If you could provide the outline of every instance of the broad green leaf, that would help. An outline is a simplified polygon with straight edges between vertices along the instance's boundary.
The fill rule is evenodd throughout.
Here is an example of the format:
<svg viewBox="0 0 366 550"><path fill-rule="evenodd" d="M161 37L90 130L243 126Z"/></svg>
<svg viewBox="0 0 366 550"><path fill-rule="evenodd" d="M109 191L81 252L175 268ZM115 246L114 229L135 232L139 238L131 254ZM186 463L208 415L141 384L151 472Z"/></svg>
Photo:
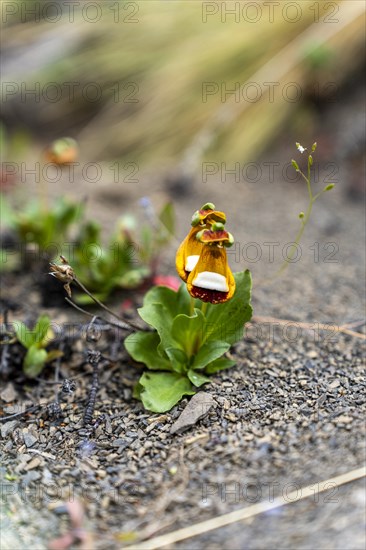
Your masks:
<svg viewBox="0 0 366 550"><path fill-rule="evenodd" d="M210 341L203 345L195 356L193 362L191 366L192 369L202 369L210 363L220 357L229 350L230 344L226 342L216 341Z"/></svg>
<svg viewBox="0 0 366 550"><path fill-rule="evenodd" d="M143 306L154 304L160 304L164 306L169 314L169 320L172 322L175 316L180 313L177 309L177 292L165 286L153 286L147 293L144 298Z"/></svg>
<svg viewBox="0 0 366 550"><path fill-rule="evenodd" d="M25 375L31 378L38 376L43 369L47 358L47 351L44 349L39 349L36 344L32 344L29 348L25 357L23 366L23 370Z"/></svg>
<svg viewBox="0 0 366 550"><path fill-rule="evenodd" d="M175 315L179 314L183 314L190 315L190 310L191 298L189 294L185 283L183 283L178 290L177 295L176 308ZM195 299L195 307L200 310L200 301Z"/></svg>
<svg viewBox="0 0 366 550"><path fill-rule="evenodd" d="M140 246L139 251L139 256L142 262L147 263L151 257L153 249L151 226L141 226L139 242Z"/></svg>
<svg viewBox="0 0 366 550"><path fill-rule="evenodd" d="M36 324L34 328L34 332L35 336L34 341L40 348L45 345L52 339L52 335L50 332L50 318L46 315L41 315L38 319Z"/></svg>
<svg viewBox="0 0 366 550"><path fill-rule="evenodd" d="M206 367L204 372L208 374L212 374L218 372L218 371L227 369L235 365L237 361L234 361L225 357L222 357L217 359L208 365Z"/></svg>
<svg viewBox="0 0 366 550"><path fill-rule="evenodd" d="M147 323L156 329L160 337L163 349L170 347L177 347L176 343L172 335L171 328L170 314L167 308L161 304L155 303L150 303L152 304L145 305L138 310L140 317Z"/></svg>
<svg viewBox="0 0 366 550"><path fill-rule="evenodd" d="M165 351L169 358L171 362L173 370L179 373L185 372L188 363L188 359L186 353L181 349L169 347Z"/></svg>
<svg viewBox="0 0 366 550"><path fill-rule="evenodd" d="M35 343L35 331L30 329L23 323L19 321L14 321L13 324L16 335L18 340L24 347L28 349L32 345Z"/></svg>
<svg viewBox="0 0 366 550"><path fill-rule="evenodd" d="M140 393L141 399L145 408L154 412L165 412L171 409L175 404L179 402L183 395L192 395L195 393L190 382L187 377L179 375L178 373L146 372L140 378L139 383L143 388Z"/></svg>
<svg viewBox="0 0 366 550"><path fill-rule="evenodd" d="M136 399L141 400L141 393L143 390L143 386L138 382L134 385L132 393L132 397Z"/></svg>
<svg viewBox="0 0 366 550"><path fill-rule="evenodd" d="M166 203L159 215L159 219L170 234L173 235L175 230L175 216L173 204L171 202L167 202L169 203Z"/></svg>
<svg viewBox="0 0 366 550"><path fill-rule="evenodd" d="M233 344L243 337L244 324L251 319L252 311L250 303L252 281L250 272L247 269L245 272L235 273L236 289L233 298L227 302L215 305L209 304L206 313L206 341L224 341Z"/></svg>
<svg viewBox="0 0 366 550"><path fill-rule="evenodd" d="M205 318L201 311L202 310L195 309L193 316L183 315L177 315L174 320L171 329L171 333L174 339L185 352L189 358L194 355L197 349L199 349L200 345L204 338L205 330Z"/></svg>
<svg viewBox="0 0 366 550"><path fill-rule="evenodd" d="M210 382L209 378L201 374L196 371L190 369L187 374L190 381L197 387L198 387L204 384Z"/></svg>
<svg viewBox="0 0 366 550"><path fill-rule="evenodd" d="M124 341L125 348L135 361L144 363L150 370L173 370L170 361L160 356L157 352L157 348L160 342L159 336L157 332L147 332L139 331L128 336Z"/></svg>

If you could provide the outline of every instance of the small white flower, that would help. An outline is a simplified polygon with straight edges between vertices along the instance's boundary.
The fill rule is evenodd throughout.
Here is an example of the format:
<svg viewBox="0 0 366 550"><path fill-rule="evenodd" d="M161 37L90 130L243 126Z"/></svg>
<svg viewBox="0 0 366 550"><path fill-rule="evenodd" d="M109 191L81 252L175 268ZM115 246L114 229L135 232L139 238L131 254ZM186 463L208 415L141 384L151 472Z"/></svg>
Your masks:
<svg viewBox="0 0 366 550"><path fill-rule="evenodd" d="M307 149L303 147L300 143L296 143L297 148L302 155L306 150Z"/></svg>

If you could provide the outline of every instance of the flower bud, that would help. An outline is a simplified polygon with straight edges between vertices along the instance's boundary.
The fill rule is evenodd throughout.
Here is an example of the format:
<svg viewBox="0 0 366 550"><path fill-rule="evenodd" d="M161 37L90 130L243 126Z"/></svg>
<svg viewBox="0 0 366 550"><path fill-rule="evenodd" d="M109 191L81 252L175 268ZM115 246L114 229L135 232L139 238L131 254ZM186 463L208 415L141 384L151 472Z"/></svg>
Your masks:
<svg viewBox="0 0 366 550"><path fill-rule="evenodd" d="M216 222L212 224L211 229L213 231L218 231L223 230L225 229L224 224L219 222Z"/></svg>
<svg viewBox="0 0 366 550"><path fill-rule="evenodd" d="M77 142L72 138L66 137L54 141L51 145L46 151L46 157L49 162L59 165L66 165L71 163L75 161L78 155L78 149Z"/></svg>
<svg viewBox="0 0 366 550"><path fill-rule="evenodd" d="M323 191L325 192L328 191L332 190L334 188L335 184L332 183L332 184L327 185L324 189Z"/></svg>
<svg viewBox="0 0 366 550"><path fill-rule="evenodd" d="M296 169L294 170L299 171L299 167L297 163L293 158L291 162L292 164L292 166Z"/></svg>
<svg viewBox="0 0 366 550"><path fill-rule="evenodd" d="M193 226L197 226L200 222L201 218L198 209L192 216L191 225Z"/></svg>
<svg viewBox="0 0 366 550"><path fill-rule="evenodd" d="M305 216L304 212L300 212L298 216L300 218L298 219L303 219Z"/></svg>
<svg viewBox="0 0 366 550"><path fill-rule="evenodd" d="M203 205L200 210L215 210L215 205L212 203L207 203Z"/></svg>
<svg viewBox="0 0 366 550"><path fill-rule="evenodd" d="M233 235L231 233L227 232L228 236L228 241L223 242L224 246L228 248L232 246L234 243L235 242L234 239Z"/></svg>
<svg viewBox="0 0 366 550"><path fill-rule="evenodd" d="M62 256L60 256L63 265L59 265L54 263L50 263L50 267L51 271L48 273L52 276L56 278L63 283L64 283L64 287L69 297L71 297L71 291L70 284L74 279L74 272L71 266L68 264L66 259Z"/></svg>
<svg viewBox="0 0 366 550"><path fill-rule="evenodd" d="M303 147L300 143L296 142L296 146L300 153L303 154L305 152L306 148Z"/></svg>

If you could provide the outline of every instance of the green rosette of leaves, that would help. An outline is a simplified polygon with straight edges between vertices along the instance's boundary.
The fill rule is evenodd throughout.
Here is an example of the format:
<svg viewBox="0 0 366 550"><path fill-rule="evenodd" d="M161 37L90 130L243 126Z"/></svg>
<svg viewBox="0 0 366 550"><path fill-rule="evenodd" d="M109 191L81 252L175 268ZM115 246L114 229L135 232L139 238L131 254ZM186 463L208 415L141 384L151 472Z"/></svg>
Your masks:
<svg viewBox="0 0 366 550"><path fill-rule="evenodd" d="M210 381L209 375L235 365L235 361L225 356L232 345L243 337L244 325L251 319L252 309L250 303L252 282L249 270L234 274L235 290L233 297L228 301L219 304L205 303L198 299L192 299L184 283L177 292L162 286L153 287L145 296L143 307L138 310L140 317L154 330L148 331L139 331L128 336L125 341L125 347L132 358L137 362L144 363L148 369L142 375L134 391L134 397L141 399L145 408L154 412L164 412L170 410L185 395L193 395L199 387Z"/></svg>

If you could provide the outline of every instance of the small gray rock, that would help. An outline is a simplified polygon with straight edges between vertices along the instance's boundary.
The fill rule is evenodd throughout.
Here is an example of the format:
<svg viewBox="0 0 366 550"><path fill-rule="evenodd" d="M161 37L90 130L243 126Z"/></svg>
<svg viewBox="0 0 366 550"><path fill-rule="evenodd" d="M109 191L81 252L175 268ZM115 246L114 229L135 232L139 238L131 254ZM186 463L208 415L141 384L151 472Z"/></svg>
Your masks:
<svg viewBox="0 0 366 550"><path fill-rule="evenodd" d="M190 401L174 424L172 426L170 430L170 434L181 433L195 425L198 421L206 416L215 403L212 395L206 392L199 392L192 397Z"/></svg>
<svg viewBox="0 0 366 550"><path fill-rule="evenodd" d="M1 399L7 403L14 402L17 396L16 392L12 383L9 383L2 391L0 394Z"/></svg>
<svg viewBox="0 0 366 550"><path fill-rule="evenodd" d="M37 442L37 438L33 435L27 432L24 432L23 434L24 442L27 448L31 447Z"/></svg>
<svg viewBox="0 0 366 550"><path fill-rule="evenodd" d="M2 438L8 437L7 436L8 434L13 431L16 426L17 426L18 422L17 420L12 420L14 421L9 421L2 425L1 428L1 434Z"/></svg>

